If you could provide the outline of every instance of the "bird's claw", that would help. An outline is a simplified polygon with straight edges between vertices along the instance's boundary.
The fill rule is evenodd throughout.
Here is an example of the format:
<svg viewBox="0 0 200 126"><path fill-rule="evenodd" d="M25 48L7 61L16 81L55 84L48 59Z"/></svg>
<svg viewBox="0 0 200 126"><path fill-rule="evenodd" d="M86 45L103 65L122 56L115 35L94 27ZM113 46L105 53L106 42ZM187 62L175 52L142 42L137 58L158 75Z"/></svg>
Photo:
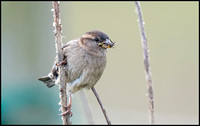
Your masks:
<svg viewBox="0 0 200 126"><path fill-rule="evenodd" d="M66 109L67 107L67 111L64 112L58 115L62 116L66 116L64 115L68 114L70 115L71 118L73 114L71 111L71 105L64 106ZM60 108L59 110L60 112L62 108Z"/></svg>
<svg viewBox="0 0 200 126"><path fill-rule="evenodd" d="M58 115L62 116L66 116L64 115L68 114L70 115L71 118L73 114L69 108L68 110Z"/></svg>
<svg viewBox="0 0 200 126"><path fill-rule="evenodd" d="M56 66L62 65L66 65L67 64L67 60L65 58L64 60L58 63L56 63Z"/></svg>

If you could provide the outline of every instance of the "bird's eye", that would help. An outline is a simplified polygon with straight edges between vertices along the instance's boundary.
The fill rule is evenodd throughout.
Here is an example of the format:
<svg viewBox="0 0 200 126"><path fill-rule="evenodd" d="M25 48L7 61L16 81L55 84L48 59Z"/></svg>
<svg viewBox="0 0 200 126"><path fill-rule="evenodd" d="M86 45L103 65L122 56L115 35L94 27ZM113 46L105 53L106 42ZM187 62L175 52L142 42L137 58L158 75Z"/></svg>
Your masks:
<svg viewBox="0 0 200 126"><path fill-rule="evenodd" d="M95 40L94 41L98 42L99 40L97 37L93 39Z"/></svg>

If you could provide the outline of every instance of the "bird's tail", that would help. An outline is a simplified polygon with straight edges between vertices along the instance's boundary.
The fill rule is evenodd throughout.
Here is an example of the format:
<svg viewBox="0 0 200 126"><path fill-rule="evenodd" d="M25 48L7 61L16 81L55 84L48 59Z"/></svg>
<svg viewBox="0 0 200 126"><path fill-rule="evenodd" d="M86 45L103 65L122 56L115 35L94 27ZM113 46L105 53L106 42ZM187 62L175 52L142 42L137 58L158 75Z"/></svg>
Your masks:
<svg viewBox="0 0 200 126"><path fill-rule="evenodd" d="M39 80L45 83L48 88L49 86L49 88L55 85L55 81L51 78L49 76L45 76L38 79Z"/></svg>
<svg viewBox="0 0 200 126"><path fill-rule="evenodd" d="M46 76L44 76L38 79L39 80L45 83L48 88L49 86L49 88L55 85L55 82L58 76L58 68L56 64L57 64L57 58L56 56L55 60L54 64L53 64L51 72Z"/></svg>

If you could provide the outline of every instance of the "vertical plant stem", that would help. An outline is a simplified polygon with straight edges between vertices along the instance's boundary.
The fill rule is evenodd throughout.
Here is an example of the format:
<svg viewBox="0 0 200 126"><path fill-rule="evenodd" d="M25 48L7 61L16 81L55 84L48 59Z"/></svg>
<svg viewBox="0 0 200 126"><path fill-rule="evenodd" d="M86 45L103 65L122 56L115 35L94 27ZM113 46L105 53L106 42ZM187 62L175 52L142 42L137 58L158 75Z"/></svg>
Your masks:
<svg viewBox="0 0 200 126"><path fill-rule="evenodd" d="M53 14L54 20L53 25L55 28L54 35L55 33L55 44L56 50L58 61L59 62L61 62L63 59L64 58L62 48L61 50L62 44L62 28L60 16L59 2L57 1L53 1L52 3L53 7L52 12L53 10ZM67 93L68 95L66 88L66 79L64 70L64 66L63 65L59 65L58 67L59 71L58 82L60 93L59 92L60 98L60 102L62 113L66 112L68 108L66 107L68 103L67 102ZM70 120L70 116L71 115L67 114L63 116L62 117L63 125L67 125L71 124Z"/></svg>
<svg viewBox="0 0 200 126"><path fill-rule="evenodd" d="M94 124L93 118L89 105L86 97L84 91L80 90L82 91L78 91L80 92L80 97L82 101L83 106L85 111L86 116L88 120L89 124Z"/></svg>
<svg viewBox="0 0 200 126"><path fill-rule="evenodd" d="M91 88L99 103L104 115L108 125L111 125L111 121L109 119L106 113L106 111L103 106L103 105L98 95L98 93L97 93L95 88L93 87Z"/></svg>
<svg viewBox="0 0 200 126"><path fill-rule="evenodd" d="M152 80L150 68L149 57L149 53L148 55L149 51L146 37L144 26L144 23L142 15L142 11L140 6L140 2L136 1L135 2L136 9L138 16L139 20L138 20L140 32L141 34L141 39L143 50L144 62L145 72L147 84L147 94L149 101L149 120L150 124L154 124L155 123L154 110L154 97L153 93Z"/></svg>

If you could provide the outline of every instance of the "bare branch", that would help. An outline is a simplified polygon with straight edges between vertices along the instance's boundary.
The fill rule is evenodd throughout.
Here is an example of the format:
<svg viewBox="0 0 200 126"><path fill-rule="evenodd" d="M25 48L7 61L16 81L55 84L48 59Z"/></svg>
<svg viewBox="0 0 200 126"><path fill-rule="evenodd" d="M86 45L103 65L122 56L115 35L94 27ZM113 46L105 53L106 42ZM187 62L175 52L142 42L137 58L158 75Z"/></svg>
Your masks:
<svg viewBox="0 0 200 126"><path fill-rule="evenodd" d="M60 15L59 2L57 1L53 1L52 3L53 7L52 11L53 11L54 20L53 25L55 28L54 35L55 33L55 43L56 51L58 59L58 62L61 62L63 59L64 58L62 48L61 50L62 44L62 31ZM67 111L68 108L66 107L67 105L67 93L68 95L66 88L66 79L64 70L64 66L63 65L59 65L58 67L59 71L58 83L60 92L60 101L61 109L63 113ZM70 119L70 114L67 114L62 116L62 120L64 125L68 125L71 124Z"/></svg>
<svg viewBox="0 0 200 126"><path fill-rule="evenodd" d="M106 110L105 110L101 101L94 87L91 88L99 103L105 117L108 125L111 125L111 122L108 117L106 113Z"/></svg>
<svg viewBox="0 0 200 126"><path fill-rule="evenodd" d="M83 90L78 91L80 92L80 97L82 101L83 106L85 111L85 114L88 120L89 124L94 124L93 118L89 105L84 92Z"/></svg>
<svg viewBox="0 0 200 126"><path fill-rule="evenodd" d="M154 97L153 93L152 80L150 68L149 57L149 50L148 48L146 36L144 27L144 23L142 15L141 7L140 6L140 2L136 1L135 2L136 9L138 16L139 20L138 21L140 30L143 50L144 62L145 72L147 84L147 95L149 99L149 118L150 124L154 124L155 123L154 112Z"/></svg>

